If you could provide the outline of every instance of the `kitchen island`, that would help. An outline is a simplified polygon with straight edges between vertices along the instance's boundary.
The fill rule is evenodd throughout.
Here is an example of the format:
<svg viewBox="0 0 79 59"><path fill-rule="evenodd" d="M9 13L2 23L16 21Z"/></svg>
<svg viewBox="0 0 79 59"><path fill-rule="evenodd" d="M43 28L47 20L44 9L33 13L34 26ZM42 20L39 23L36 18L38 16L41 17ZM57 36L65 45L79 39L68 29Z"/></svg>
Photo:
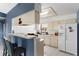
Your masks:
<svg viewBox="0 0 79 59"><path fill-rule="evenodd" d="M40 40L40 38L34 35L30 35L18 33L13 33L9 34L11 35L11 41L12 43L17 43L19 47L20 46L21 46L25 48L26 48L26 56L43 56L44 55L44 51L43 40ZM13 42L12 41L13 39L15 41Z"/></svg>

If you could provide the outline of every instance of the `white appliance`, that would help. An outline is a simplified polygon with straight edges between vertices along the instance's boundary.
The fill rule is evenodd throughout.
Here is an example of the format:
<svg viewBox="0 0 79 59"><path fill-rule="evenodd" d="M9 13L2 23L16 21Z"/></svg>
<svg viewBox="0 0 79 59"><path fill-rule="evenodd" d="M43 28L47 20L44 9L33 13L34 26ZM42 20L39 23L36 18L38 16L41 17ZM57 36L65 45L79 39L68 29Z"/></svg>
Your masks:
<svg viewBox="0 0 79 59"><path fill-rule="evenodd" d="M66 27L66 51L73 54L77 55L77 24L76 23L74 24L67 24Z"/></svg>
<svg viewBox="0 0 79 59"><path fill-rule="evenodd" d="M58 49L64 51L71 53L75 55L77 55L77 24L76 23L74 24L65 24L67 25L63 24L65 25L60 25L59 28L59 34L58 45Z"/></svg>
<svg viewBox="0 0 79 59"><path fill-rule="evenodd" d="M65 24L61 25L59 25L59 29L58 27L59 30L59 34L58 39L59 37L58 42L58 49L64 51L65 51L65 42L66 44L65 37Z"/></svg>

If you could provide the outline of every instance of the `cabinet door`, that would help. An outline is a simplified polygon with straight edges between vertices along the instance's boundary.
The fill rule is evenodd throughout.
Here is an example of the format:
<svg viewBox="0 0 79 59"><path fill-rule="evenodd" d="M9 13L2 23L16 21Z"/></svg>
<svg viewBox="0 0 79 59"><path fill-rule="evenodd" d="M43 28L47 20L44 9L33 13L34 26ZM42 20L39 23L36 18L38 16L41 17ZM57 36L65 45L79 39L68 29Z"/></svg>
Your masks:
<svg viewBox="0 0 79 59"><path fill-rule="evenodd" d="M66 27L66 51L71 53L77 55L77 24L67 24Z"/></svg>
<svg viewBox="0 0 79 59"><path fill-rule="evenodd" d="M50 45L57 48L58 46L58 36L52 35L51 34Z"/></svg>
<svg viewBox="0 0 79 59"><path fill-rule="evenodd" d="M50 45L50 37L51 36L47 35L45 36L44 37L44 44L46 45Z"/></svg>
<svg viewBox="0 0 79 59"><path fill-rule="evenodd" d="M40 40L41 39L44 39L44 44L46 45L50 45L50 39L49 35L39 35Z"/></svg>

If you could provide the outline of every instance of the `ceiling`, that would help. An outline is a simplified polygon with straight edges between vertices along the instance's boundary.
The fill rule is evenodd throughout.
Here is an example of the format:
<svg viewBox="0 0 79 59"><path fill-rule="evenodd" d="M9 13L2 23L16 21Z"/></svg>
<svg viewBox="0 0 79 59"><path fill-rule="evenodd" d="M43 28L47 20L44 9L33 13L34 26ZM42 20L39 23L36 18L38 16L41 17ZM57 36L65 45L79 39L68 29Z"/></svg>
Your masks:
<svg viewBox="0 0 79 59"><path fill-rule="evenodd" d="M42 4L41 3L42 9L50 7L53 9L55 10L53 11L55 11L57 15L63 15L70 14L77 13L77 12L79 8L79 3L43 3ZM6 14L15 6L18 4L16 3L0 3L0 12L2 12Z"/></svg>
<svg viewBox="0 0 79 59"><path fill-rule="evenodd" d="M16 6L17 3L0 3L0 12L7 14L14 6Z"/></svg>
<svg viewBox="0 0 79 59"><path fill-rule="evenodd" d="M42 8L42 9L50 7L53 8L57 15L63 15L70 14L77 13L77 12L79 8L79 3L43 3L41 4Z"/></svg>
<svg viewBox="0 0 79 59"><path fill-rule="evenodd" d="M43 3L42 4L41 3L42 9L50 7L53 8L57 15L69 14L76 13L78 11L79 7L79 3ZM15 6L16 6L17 3L0 3L0 12L2 12L6 14Z"/></svg>

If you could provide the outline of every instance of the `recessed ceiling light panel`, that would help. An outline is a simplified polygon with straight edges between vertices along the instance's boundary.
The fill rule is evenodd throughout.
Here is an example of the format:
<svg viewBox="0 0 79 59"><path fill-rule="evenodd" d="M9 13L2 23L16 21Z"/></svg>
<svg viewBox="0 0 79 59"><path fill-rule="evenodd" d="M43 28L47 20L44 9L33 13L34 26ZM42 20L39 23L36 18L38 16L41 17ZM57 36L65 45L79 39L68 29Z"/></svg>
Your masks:
<svg viewBox="0 0 79 59"><path fill-rule="evenodd" d="M56 16L56 12L50 7L48 8L46 8L41 11L40 16L41 18L46 17L52 16Z"/></svg>

